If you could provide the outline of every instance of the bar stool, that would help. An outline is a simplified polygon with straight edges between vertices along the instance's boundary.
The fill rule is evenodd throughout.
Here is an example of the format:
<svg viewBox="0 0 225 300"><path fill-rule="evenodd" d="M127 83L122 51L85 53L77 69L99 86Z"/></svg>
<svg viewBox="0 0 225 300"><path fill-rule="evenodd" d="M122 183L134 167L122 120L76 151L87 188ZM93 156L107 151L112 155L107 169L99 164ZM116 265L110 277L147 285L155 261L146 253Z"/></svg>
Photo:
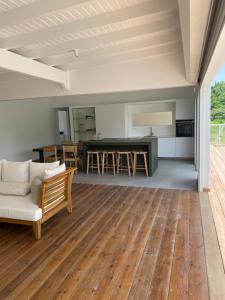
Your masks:
<svg viewBox="0 0 225 300"><path fill-rule="evenodd" d="M134 159L133 162L134 162L133 165L133 177L136 173L136 170L139 169L145 170L146 176L148 176L148 172L147 157L147 152L133 152ZM138 155L141 155L143 157L144 163L143 165L137 165L137 161Z"/></svg>
<svg viewBox="0 0 225 300"><path fill-rule="evenodd" d="M107 172L108 173L109 168L113 170L113 174L115 177L116 173L116 162L115 164L116 159L116 155L115 151L103 151L102 154L102 175L104 175L105 168ZM109 164L109 156L111 156L111 158L112 164Z"/></svg>
<svg viewBox="0 0 225 300"><path fill-rule="evenodd" d="M129 177L131 174L131 167L132 166L133 169L133 160L131 152L125 151L120 151L118 152L117 153L117 174L119 174L119 172L124 170L128 170ZM123 163L123 158L126 158L127 164L127 166L124 166ZM130 165L130 161L131 162L131 166Z"/></svg>
<svg viewBox="0 0 225 300"><path fill-rule="evenodd" d="M93 173L93 169L98 169L98 173L99 177L101 175L100 170L100 164L101 166L100 159L101 159L100 152L98 151L87 151L87 176L89 173L89 168L91 167ZM94 164L94 155L96 158L96 164ZM91 162L90 164L90 160L91 158Z"/></svg>

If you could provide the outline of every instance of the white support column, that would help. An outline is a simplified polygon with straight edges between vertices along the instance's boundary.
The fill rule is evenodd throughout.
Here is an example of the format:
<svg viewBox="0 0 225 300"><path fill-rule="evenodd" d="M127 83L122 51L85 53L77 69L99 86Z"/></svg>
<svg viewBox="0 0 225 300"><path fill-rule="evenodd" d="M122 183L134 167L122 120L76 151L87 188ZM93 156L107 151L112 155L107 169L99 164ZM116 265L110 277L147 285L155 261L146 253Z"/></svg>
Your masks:
<svg viewBox="0 0 225 300"><path fill-rule="evenodd" d="M199 175L198 190L201 191L209 189L209 184L210 162L210 115L211 89L210 85L202 85L200 89L199 110L199 119L200 123L199 134L199 170Z"/></svg>

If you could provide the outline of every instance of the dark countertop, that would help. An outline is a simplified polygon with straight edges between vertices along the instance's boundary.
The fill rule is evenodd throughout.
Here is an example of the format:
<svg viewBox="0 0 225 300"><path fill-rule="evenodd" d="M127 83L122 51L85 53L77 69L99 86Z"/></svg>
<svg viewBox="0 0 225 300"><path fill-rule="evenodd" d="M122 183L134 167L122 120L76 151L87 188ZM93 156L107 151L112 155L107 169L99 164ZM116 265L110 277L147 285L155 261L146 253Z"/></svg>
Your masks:
<svg viewBox="0 0 225 300"><path fill-rule="evenodd" d="M95 144L148 144L152 142L157 140L159 138L155 136L151 137L137 138L109 138L103 139L89 140L83 143L88 145Z"/></svg>

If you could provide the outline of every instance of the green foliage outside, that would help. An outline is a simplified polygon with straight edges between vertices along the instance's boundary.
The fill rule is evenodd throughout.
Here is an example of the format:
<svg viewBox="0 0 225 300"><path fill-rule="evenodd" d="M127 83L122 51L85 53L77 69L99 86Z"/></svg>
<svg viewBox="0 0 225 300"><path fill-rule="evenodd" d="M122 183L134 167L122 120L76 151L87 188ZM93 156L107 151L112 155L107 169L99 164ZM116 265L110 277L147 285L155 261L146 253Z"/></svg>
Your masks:
<svg viewBox="0 0 225 300"><path fill-rule="evenodd" d="M217 82L211 89L211 123L216 124L224 124L225 122L225 82Z"/></svg>
<svg viewBox="0 0 225 300"><path fill-rule="evenodd" d="M225 144L225 126L216 126L216 124L225 124L225 82L217 82L211 89L211 124L215 124L211 126L211 143L221 144Z"/></svg>

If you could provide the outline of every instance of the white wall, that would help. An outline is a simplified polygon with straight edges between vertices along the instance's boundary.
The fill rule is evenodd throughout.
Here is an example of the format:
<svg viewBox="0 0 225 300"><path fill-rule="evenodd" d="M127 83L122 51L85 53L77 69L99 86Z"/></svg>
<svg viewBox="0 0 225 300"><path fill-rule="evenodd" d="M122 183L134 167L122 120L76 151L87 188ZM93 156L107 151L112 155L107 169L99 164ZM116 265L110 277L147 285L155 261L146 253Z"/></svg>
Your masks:
<svg viewBox="0 0 225 300"><path fill-rule="evenodd" d="M32 152L32 148L39 146L55 143L56 139L57 125L57 115L55 110L54 110L52 101L47 99L36 101L32 100L28 101L8 101L0 103L0 159L20 160L24 160L37 157Z"/></svg>
<svg viewBox="0 0 225 300"><path fill-rule="evenodd" d="M97 105L95 109L96 123L96 134L100 133L102 138L122 138L126 137L126 114L125 110L126 106L125 104L109 104L107 105Z"/></svg>

